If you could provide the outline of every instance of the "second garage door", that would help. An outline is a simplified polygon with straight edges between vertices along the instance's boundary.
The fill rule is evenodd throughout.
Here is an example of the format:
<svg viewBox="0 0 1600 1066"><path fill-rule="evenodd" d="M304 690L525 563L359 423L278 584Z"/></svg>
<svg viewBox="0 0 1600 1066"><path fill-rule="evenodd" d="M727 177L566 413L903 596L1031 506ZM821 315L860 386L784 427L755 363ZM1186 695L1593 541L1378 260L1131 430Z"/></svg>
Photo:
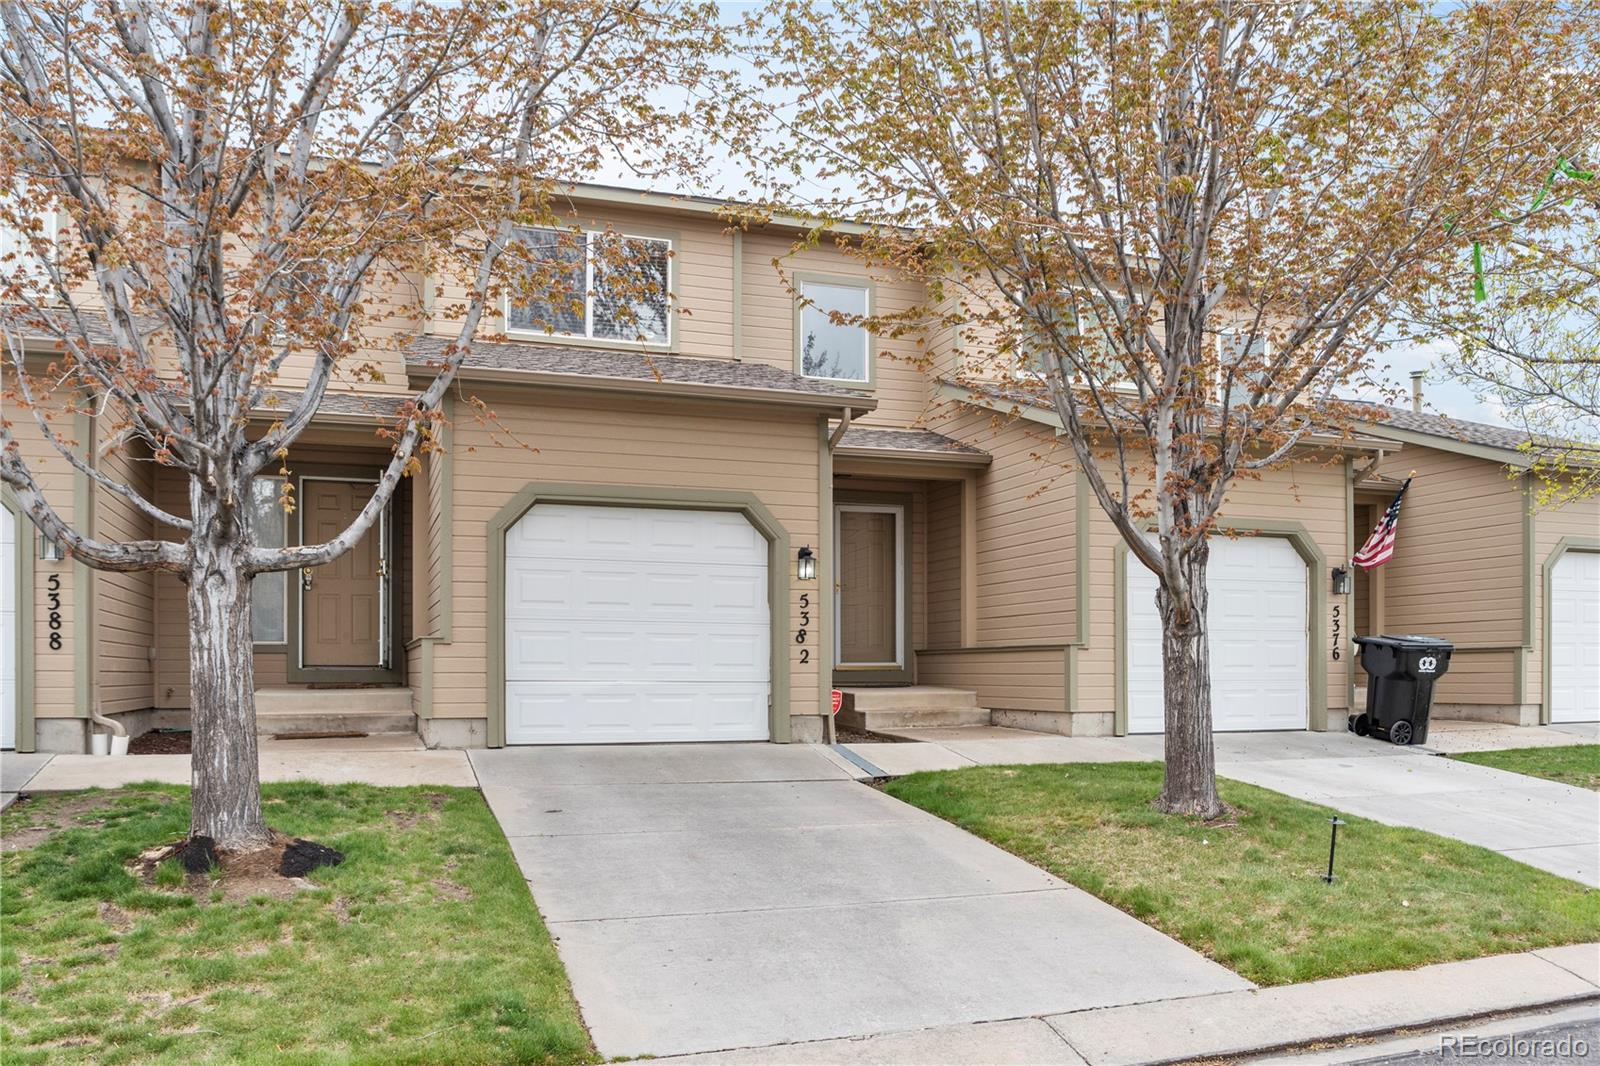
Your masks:
<svg viewBox="0 0 1600 1066"><path fill-rule="evenodd" d="M508 532L506 539L506 742L513 744L767 740L770 690L770 612L768 603L767 542L741 513L539 503Z"/></svg>
<svg viewBox="0 0 1600 1066"><path fill-rule="evenodd" d="M1555 723L1600 721L1600 552L1569 551L1558 559L1551 576L1550 673L1550 718Z"/></svg>
<svg viewBox="0 0 1600 1066"><path fill-rule="evenodd" d="M1226 538L1213 538L1208 569L1210 657L1214 729L1222 731L1305 729L1309 722L1307 572L1305 563L1288 540L1274 537ZM1159 618L1155 605L1156 577L1130 556L1127 574L1126 678L1129 733L1158 733L1164 730L1163 678Z"/></svg>

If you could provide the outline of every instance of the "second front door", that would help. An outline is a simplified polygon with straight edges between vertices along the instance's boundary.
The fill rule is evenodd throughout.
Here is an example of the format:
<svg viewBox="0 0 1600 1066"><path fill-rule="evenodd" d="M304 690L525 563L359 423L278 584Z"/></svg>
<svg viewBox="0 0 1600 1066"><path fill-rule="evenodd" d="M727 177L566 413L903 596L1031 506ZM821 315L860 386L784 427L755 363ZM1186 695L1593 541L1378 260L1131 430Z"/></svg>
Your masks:
<svg viewBox="0 0 1600 1066"><path fill-rule="evenodd" d="M330 563L301 572L302 662L305 667L379 667L383 664L384 561L382 524L377 522L352 550ZM374 489L370 482L314 478L302 480L302 544L322 543L337 536L356 518Z"/></svg>

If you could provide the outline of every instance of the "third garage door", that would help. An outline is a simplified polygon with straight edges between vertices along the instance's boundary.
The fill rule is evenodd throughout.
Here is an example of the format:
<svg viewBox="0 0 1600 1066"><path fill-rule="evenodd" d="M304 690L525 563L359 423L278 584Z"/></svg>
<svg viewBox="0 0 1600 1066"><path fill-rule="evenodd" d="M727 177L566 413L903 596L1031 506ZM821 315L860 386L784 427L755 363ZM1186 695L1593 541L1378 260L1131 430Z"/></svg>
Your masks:
<svg viewBox="0 0 1600 1066"><path fill-rule="evenodd" d="M506 740L509 744L767 740L771 641L766 541L740 512L539 503L508 531L506 539Z"/></svg>
<svg viewBox="0 0 1600 1066"><path fill-rule="evenodd" d="M1211 541L1208 572L1210 656L1214 729L1221 731L1305 729L1308 723L1308 647L1307 568L1289 540L1274 537L1216 538ZM1128 729L1130 733L1160 733L1164 728L1160 626L1155 603L1156 577L1130 555L1127 563L1126 650Z"/></svg>
<svg viewBox="0 0 1600 1066"><path fill-rule="evenodd" d="M1600 721L1600 552L1569 551L1558 559L1551 576L1550 631L1550 718L1555 723Z"/></svg>

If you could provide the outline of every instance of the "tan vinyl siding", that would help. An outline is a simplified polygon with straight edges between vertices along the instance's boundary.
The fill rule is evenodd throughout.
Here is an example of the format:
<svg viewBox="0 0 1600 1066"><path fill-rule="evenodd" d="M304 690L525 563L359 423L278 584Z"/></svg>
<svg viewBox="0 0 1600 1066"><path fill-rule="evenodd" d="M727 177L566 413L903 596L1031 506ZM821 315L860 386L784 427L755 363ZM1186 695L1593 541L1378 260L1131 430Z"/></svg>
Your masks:
<svg viewBox="0 0 1600 1066"><path fill-rule="evenodd" d="M16 529L17 551L32 551L35 561L32 597L35 672L34 709L36 718L75 716L74 667L78 612L80 606L79 567L69 561L50 562L39 559L39 533L25 518ZM4 413L22 454L43 495L62 519L70 524L75 521L75 488L78 475L44 438L37 427L32 411L22 410L6 400ZM49 580L53 574L60 579L60 649L49 647ZM61 413L62 403L46 401L52 427L68 440L75 439L72 415ZM9 360L0 370L0 394L14 387ZM28 592L18 589L18 611L26 609Z"/></svg>
<svg viewBox="0 0 1600 1066"><path fill-rule="evenodd" d="M975 689L979 706L992 710L1060 712L1066 708L1067 699L1064 649L1045 648L980 650L953 652L925 651L918 656L918 683Z"/></svg>
<svg viewBox="0 0 1600 1066"><path fill-rule="evenodd" d="M1543 702L1543 671L1545 562L1560 541L1565 538L1600 540L1600 498L1590 498L1571 502L1561 506L1542 509L1534 515L1533 573L1535 614L1533 627L1534 653L1529 659L1526 681L1526 700L1532 703Z"/></svg>
<svg viewBox="0 0 1600 1066"><path fill-rule="evenodd" d="M482 717L485 711L489 596L486 584L487 524L515 493L531 482L721 490L753 493L786 529L794 546L819 543L817 429L814 415L777 416L768 411L671 403L607 402L571 394L530 390L480 394L496 414L496 424L527 447L506 443L506 433L491 434L490 428L469 417L459 418L454 436L454 641L435 650L434 713L436 717ZM790 642L791 713L807 714L817 707L819 655L801 665L798 646ZM790 631L799 627L799 595L809 592L813 601L813 645L827 629L818 626L814 610L816 585L791 581Z"/></svg>
<svg viewBox="0 0 1600 1066"><path fill-rule="evenodd" d="M1480 704L1507 706L1516 704L1515 681L1515 649L1477 649L1464 648L1456 651L1452 656L1448 673L1435 684L1434 705L1463 704ZM1358 673L1359 683L1364 682L1366 676Z"/></svg>
<svg viewBox="0 0 1600 1066"><path fill-rule="evenodd" d="M929 485L927 493L927 510L928 514L926 598L924 603L927 648L954 648L961 644L961 533L963 485L959 482L936 482Z"/></svg>
<svg viewBox="0 0 1600 1066"><path fill-rule="evenodd" d="M99 572L94 581L95 613L94 694L102 712L113 713L145 709L154 706L154 675L155 575L148 573L120 573ZM135 507L127 498L104 487L96 485L94 507L96 534L105 540L126 541L150 539L154 530L154 521ZM153 486L153 467L142 444L132 456L126 447L107 453L98 460L99 471L148 498Z"/></svg>
<svg viewBox="0 0 1600 1066"><path fill-rule="evenodd" d="M977 475L976 519L977 643L981 645L1062 644L1075 636L1075 477L1070 450L1056 441L1047 426L960 410L936 422L932 428L992 453L992 466Z"/></svg>
<svg viewBox="0 0 1600 1066"><path fill-rule="evenodd" d="M1410 445L1384 462L1381 472L1402 479L1413 469L1418 473L1405 500L1393 558L1384 567L1384 627L1388 632L1436 635L1465 646L1520 646L1523 638L1523 500L1519 483L1507 477L1503 466L1470 456Z"/></svg>

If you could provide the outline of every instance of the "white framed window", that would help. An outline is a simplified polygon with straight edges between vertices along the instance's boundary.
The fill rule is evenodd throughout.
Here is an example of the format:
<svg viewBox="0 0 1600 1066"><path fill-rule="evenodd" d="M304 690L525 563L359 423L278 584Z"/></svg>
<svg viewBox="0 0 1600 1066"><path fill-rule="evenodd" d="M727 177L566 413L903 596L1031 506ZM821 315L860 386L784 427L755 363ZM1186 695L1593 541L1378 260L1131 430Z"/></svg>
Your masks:
<svg viewBox="0 0 1600 1066"><path fill-rule="evenodd" d="M803 299L798 316L798 364L800 373L806 377L864 383L871 380L871 346L867 331L863 326L836 320L835 316L865 316L870 314L870 289L864 285L802 280L799 291Z"/></svg>
<svg viewBox="0 0 1600 1066"><path fill-rule="evenodd" d="M1087 351L1084 357L1098 361L1096 377L1102 385L1106 384L1112 362L1120 362L1119 349L1114 340L1114 334L1118 327L1118 316L1108 309L1106 298L1099 293L1085 288L1071 288L1068 294L1071 298L1071 320L1066 327L1069 336L1084 338L1086 347L1097 349L1097 354L1092 356ZM1043 376L1048 369L1036 353L1030 353L1025 363L1018 366L1015 373L1018 378L1028 379ZM1110 299L1125 318L1131 305L1125 297L1113 294ZM1108 383L1111 388L1133 387L1131 380L1120 375L1116 380Z"/></svg>
<svg viewBox="0 0 1600 1066"><path fill-rule="evenodd" d="M282 644L287 642L287 572L260 573L252 579L251 624L253 642L260 644ZM256 545L260 547L273 548L286 546L287 518L281 498L284 478L258 477L252 480L247 521Z"/></svg>
<svg viewBox="0 0 1600 1066"><path fill-rule="evenodd" d="M1218 402L1227 407L1247 403L1255 382L1266 380L1267 374L1264 364L1270 354L1270 341L1266 336L1258 334L1252 338L1248 330L1224 329L1219 331L1217 344L1218 356L1218 374L1217 378Z"/></svg>
<svg viewBox="0 0 1600 1066"><path fill-rule="evenodd" d="M530 273L537 270L548 287L547 298L517 301L507 297L505 312L507 333L515 335L642 343L661 347L671 344L672 241L666 238L597 231L574 231L520 227L513 235L526 249Z"/></svg>
<svg viewBox="0 0 1600 1066"><path fill-rule="evenodd" d="M20 278L24 289L32 295L41 296L51 291L51 284L45 263L38 254L35 239L40 236L52 249L52 258L59 233L57 211L52 207L39 211L35 217L37 229L30 232L23 227L22 221L0 216L0 271L8 276ZM13 193L7 192L0 196L9 215L13 210Z"/></svg>

